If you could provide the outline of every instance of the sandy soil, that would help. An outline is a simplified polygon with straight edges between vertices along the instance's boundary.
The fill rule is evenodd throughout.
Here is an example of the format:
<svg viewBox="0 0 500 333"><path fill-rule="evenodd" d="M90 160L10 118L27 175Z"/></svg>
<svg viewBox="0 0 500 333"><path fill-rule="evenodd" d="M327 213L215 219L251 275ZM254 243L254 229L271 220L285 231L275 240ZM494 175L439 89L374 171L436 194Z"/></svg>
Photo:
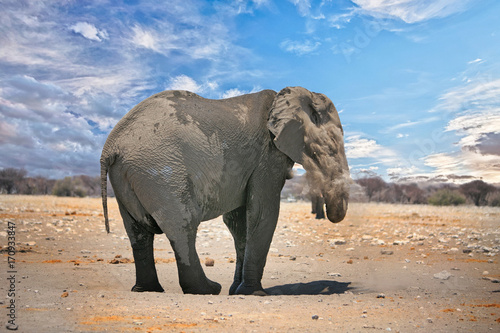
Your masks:
<svg viewBox="0 0 500 333"><path fill-rule="evenodd" d="M220 331L235 332L329 332L333 331L352 332L390 331L395 332L500 332L500 268L497 255L500 249L500 209L468 207L442 207L375 204L351 204L347 218L339 224L313 218L308 203L283 203L280 217L262 283L272 296L227 296L232 279L235 255L231 237L220 218L203 223L199 228L198 251L202 260L214 259L214 266L204 268L208 276L224 286L219 296L183 295L178 284L174 256L165 235L157 236L155 243L158 273L166 293L133 293L129 291L135 280L131 250L114 200L110 199L111 234L105 234L100 199L17 196L0 196L0 236L2 257L1 272L1 331L14 322L20 332L155 332L160 331L191 332ZM16 253L9 257L7 244L9 234L15 237Z"/></svg>

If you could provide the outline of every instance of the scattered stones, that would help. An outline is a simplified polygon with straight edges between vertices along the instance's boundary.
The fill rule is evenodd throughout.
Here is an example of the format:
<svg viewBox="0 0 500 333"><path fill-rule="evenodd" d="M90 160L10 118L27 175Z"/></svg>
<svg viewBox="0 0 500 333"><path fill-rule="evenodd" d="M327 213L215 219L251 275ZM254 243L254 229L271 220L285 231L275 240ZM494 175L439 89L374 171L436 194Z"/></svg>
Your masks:
<svg viewBox="0 0 500 333"><path fill-rule="evenodd" d="M434 278L436 279L443 280L447 280L453 275L445 270L444 271L434 274Z"/></svg>

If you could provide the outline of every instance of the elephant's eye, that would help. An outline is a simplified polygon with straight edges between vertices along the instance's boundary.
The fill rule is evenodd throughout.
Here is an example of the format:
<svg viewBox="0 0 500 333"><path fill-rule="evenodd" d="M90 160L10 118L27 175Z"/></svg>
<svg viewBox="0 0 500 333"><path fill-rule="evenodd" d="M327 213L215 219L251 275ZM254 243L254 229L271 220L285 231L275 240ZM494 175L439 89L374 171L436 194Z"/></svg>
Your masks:
<svg viewBox="0 0 500 333"><path fill-rule="evenodd" d="M321 118L318 112L314 110L313 111L311 115L311 119L312 121L315 125L319 125L321 121Z"/></svg>

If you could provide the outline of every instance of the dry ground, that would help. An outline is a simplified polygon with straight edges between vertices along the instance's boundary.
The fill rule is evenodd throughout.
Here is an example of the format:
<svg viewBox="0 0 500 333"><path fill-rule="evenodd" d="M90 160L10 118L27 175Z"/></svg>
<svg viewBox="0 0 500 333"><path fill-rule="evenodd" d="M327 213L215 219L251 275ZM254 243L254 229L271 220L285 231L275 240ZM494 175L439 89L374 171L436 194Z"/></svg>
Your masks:
<svg viewBox="0 0 500 333"><path fill-rule="evenodd" d="M105 234L100 199L20 196L0 196L0 239L2 248L1 281L1 330L6 327L11 299L7 297L12 286L15 292L15 322L20 332L158 332L162 331L187 332L223 331L234 332L370 332L381 331L404 332L500 332L500 270L498 253L500 248L500 209L468 207L442 207L375 204L351 204L347 218L339 224L313 219L308 203L284 203L264 274L263 284L272 295L267 297L244 296L228 296L228 289L231 284L235 257L231 236L219 218L202 224L199 229L198 250L201 259L212 258L216 264L204 268L208 276L223 285L222 294L217 296L183 295L178 284L174 256L165 235L157 236L155 243L158 273L166 293L133 293L129 291L135 279L130 247L114 200L110 199L111 234ZM16 261L10 268L7 241L10 226L15 226ZM11 285L8 277L15 275L15 285Z"/></svg>

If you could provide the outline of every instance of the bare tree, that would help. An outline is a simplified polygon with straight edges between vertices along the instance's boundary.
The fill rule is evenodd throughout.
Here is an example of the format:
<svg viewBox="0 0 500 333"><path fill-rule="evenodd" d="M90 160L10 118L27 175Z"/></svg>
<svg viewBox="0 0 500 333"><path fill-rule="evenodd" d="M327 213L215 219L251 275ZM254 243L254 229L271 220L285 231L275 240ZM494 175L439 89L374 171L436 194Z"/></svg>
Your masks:
<svg viewBox="0 0 500 333"><path fill-rule="evenodd" d="M26 175L27 171L23 169L9 168L5 168L7 169L0 170L0 192L4 191L8 194L17 193L19 192L21 183Z"/></svg>
<svg viewBox="0 0 500 333"><path fill-rule="evenodd" d="M378 177L361 178L356 180L357 183L365 188L366 193L368 197L368 199L370 202L375 195L380 196L382 192L387 186L387 185L383 179L381 178L377 176Z"/></svg>
<svg viewBox="0 0 500 333"><path fill-rule="evenodd" d="M497 190L494 186L488 184L481 180L477 180L461 185L459 190L467 197L471 199L473 203L477 206L486 205L487 201L486 199L489 193Z"/></svg>

